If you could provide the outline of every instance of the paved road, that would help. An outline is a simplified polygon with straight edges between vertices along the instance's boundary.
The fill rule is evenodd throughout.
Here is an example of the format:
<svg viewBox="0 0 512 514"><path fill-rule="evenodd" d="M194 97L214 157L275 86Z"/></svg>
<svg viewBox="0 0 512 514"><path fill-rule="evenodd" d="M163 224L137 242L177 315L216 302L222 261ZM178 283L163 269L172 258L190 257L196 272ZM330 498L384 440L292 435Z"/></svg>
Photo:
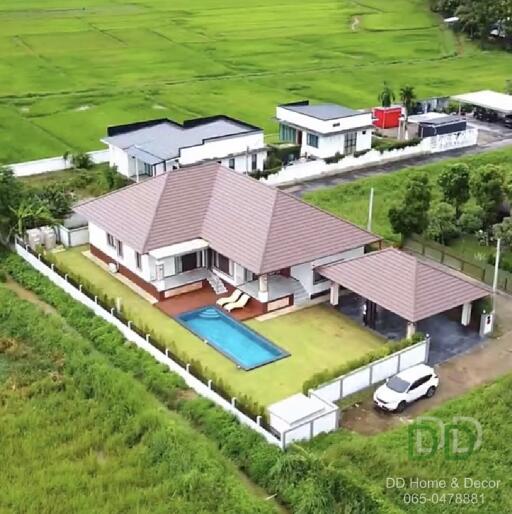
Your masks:
<svg viewBox="0 0 512 514"><path fill-rule="evenodd" d="M335 186L341 184L351 182L356 180L381 174L395 172L413 166L429 164L465 155L477 154L491 150L512 146L512 130L497 126L490 127L486 124L478 122L477 126L481 132L479 139L481 141L478 146L466 148L424 156L419 156L395 162L377 165L362 169L345 172L327 177L323 177L292 186L281 188L284 190L296 196L302 196L304 193Z"/></svg>

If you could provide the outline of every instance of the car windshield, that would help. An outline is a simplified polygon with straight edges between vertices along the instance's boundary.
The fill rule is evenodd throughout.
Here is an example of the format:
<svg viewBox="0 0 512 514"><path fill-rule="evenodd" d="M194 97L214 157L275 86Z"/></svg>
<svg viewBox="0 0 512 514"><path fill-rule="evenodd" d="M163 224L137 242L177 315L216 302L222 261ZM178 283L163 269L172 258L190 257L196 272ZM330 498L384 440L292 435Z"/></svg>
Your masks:
<svg viewBox="0 0 512 514"><path fill-rule="evenodd" d="M406 392L410 384L397 376L393 376L387 383L387 387L392 390L396 392L401 393Z"/></svg>

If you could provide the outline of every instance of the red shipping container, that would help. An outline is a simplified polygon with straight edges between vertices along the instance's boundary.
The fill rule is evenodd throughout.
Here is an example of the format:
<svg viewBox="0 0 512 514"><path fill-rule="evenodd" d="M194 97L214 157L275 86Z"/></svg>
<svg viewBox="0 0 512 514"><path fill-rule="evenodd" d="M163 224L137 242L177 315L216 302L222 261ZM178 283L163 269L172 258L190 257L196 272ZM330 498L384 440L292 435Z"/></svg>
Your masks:
<svg viewBox="0 0 512 514"><path fill-rule="evenodd" d="M400 122L400 118L402 115L402 106L392 106L390 107L377 107L373 109L373 116L375 119L373 123L375 126L383 129L390 128L394 128L398 127Z"/></svg>

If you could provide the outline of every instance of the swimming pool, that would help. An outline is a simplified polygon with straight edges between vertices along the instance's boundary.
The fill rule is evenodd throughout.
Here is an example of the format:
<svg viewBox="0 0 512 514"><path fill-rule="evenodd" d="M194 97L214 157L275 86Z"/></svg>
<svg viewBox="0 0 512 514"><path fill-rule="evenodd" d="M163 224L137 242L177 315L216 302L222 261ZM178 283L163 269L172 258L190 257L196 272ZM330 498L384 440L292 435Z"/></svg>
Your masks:
<svg viewBox="0 0 512 514"><path fill-rule="evenodd" d="M245 370L250 370L290 355L289 353L276 346L268 340L214 306L208 306L179 315L177 319L192 332Z"/></svg>

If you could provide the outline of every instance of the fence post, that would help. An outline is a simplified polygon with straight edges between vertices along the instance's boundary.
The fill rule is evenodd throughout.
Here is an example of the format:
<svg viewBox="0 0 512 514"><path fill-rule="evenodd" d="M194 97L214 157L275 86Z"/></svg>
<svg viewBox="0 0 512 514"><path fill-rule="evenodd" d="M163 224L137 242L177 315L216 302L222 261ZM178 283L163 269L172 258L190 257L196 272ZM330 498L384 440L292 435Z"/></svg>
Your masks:
<svg viewBox="0 0 512 514"><path fill-rule="evenodd" d="M310 429L309 440L313 439L314 429L314 420L312 420L310 424Z"/></svg>
<svg viewBox="0 0 512 514"><path fill-rule="evenodd" d="M38 253L38 260L41 261L41 257L42 257L40 253Z"/></svg>
<svg viewBox="0 0 512 514"><path fill-rule="evenodd" d="M132 321L130 319L127 323L128 328L131 330Z"/></svg>
<svg viewBox="0 0 512 514"><path fill-rule="evenodd" d="M370 363L369 370L369 381L370 387L373 383L373 365L374 364Z"/></svg>
<svg viewBox="0 0 512 514"><path fill-rule="evenodd" d="M147 343L151 342L149 341L150 335L148 334L146 334L146 338L145 338Z"/></svg>
<svg viewBox="0 0 512 514"><path fill-rule="evenodd" d="M236 402L237 398L236 397L232 397L231 401L231 405L234 407L236 407Z"/></svg>
<svg viewBox="0 0 512 514"><path fill-rule="evenodd" d="M429 334L427 333L425 337L426 342L425 361L426 362L428 362L428 360L430 349L431 338Z"/></svg>
<svg viewBox="0 0 512 514"><path fill-rule="evenodd" d="M401 359L402 351L398 354L397 369L397 373L399 373L401 368Z"/></svg>
<svg viewBox="0 0 512 514"><path fill-rule="evenodd" d="M79 287L79 291L82 292L82 285L80 282Z"/></svg>
<svg viewBox="0 0 512 514"><path fill-rule="evenodd" d="M187 363L186 365L186 369L187 373L191 374L190 373L190 363Z"/></svg>
<svg viewBox="0 0 512 514"><path fill-rule="evenodd" d="M97 305L98 299L97 295L96 294L94 297L94 301Z"/></svg>
<svg viewBox="0 0 512 514"><path fill-rule="evenodd" d="M261 415L257 415L256 417L256 421L257 425L261 426Z"/></svg>
<svg viewBox="0 0 512 514"><path fill-rule="evenodd" d="M110 309L110 313L113 317L114 315L115 308L113 307Z"/></svg>
<svg viewBox="0 0 512 514"><path fill-rule="evenodd" d="M169 354L168 349L168 348L165 348L165 356L168 357L168 352Z"/></svg>
<svg viewBox="0 0 512 514"><path fill-rule="evenodd" d="M55 267L54 263L51 263L51 270L54 271L54 267Z"/></svg>
<svg viewBox="0 0 512 514"><path fill-rule="evenodd" d="M343 397L343 385L344 379L342 379L344 378L340 379L340 386L339 399L341 400Z"/></svg>
<svg viewBox="0 0 512 514"><path fill-rule="evenodd" d="M69 274L65 273L64 278L67 283L68 280L68 275Z"/></svg>
<svg viewBox="0 0 512 514"><path fill-rule="evenodd" d="M209 389L212 389L212 380L210 379L208 379L207 385Z"/></svg>

